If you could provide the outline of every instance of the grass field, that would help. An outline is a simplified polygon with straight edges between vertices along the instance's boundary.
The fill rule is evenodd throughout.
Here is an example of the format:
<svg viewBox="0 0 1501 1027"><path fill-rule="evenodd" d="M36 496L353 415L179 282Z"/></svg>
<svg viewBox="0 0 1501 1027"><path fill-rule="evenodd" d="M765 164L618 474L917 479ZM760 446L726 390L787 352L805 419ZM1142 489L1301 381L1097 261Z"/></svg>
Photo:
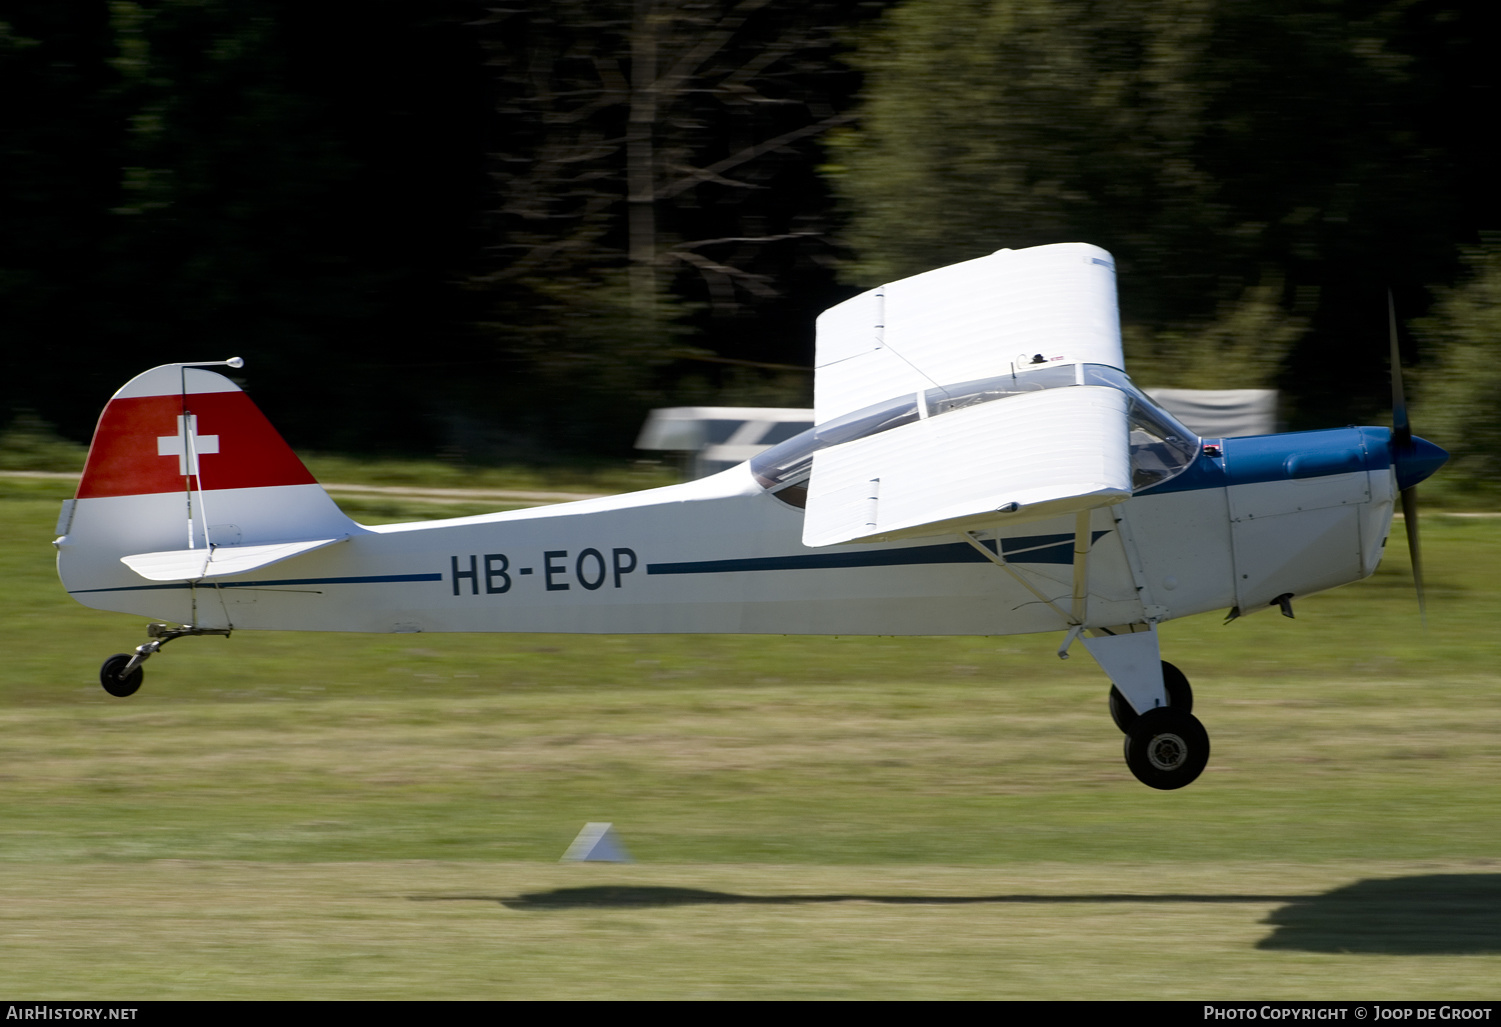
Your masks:
<svg viewBox="0 0 1501 1027"><path fill-rule="evenodd" d="M1501 998L1501 522L1448 516L1424 523L1430 596L1427 633L1419 627L1399 534L1374 579L1298 603L1296 622L1265 613L1223 627L1215 617L1167 624L1164 651L1189 674L1215 749L1204 777L1183 792L1154 793L1131 778L1104 705L1104 679L1085 655L1059 663L1055 636L941 639L241 634L176 642L148 665L145 689L127 701L108 698L97 685L98 662L143 640L141 620L79 608L57 586L48 543L64 485L38 481L0 483L3 762L0 766L0 989L25 998L514 998L530 997ZM555 862L582 823L614 821L635 865L561 865ZM397 500L358 516L400 516Z"/></svg>

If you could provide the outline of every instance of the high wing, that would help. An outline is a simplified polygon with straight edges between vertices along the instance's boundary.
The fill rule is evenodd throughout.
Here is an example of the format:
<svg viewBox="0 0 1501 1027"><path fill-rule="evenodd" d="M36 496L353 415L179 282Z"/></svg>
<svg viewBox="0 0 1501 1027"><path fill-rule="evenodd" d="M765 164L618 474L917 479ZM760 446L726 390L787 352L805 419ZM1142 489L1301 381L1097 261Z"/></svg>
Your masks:
<svg viewBox="0 0 1501 1027"><path fill-rule="evenodd" d="M1120 502L1130 496L1132 479L1126 394L1086 378L1086 365L1123 366L1113 262L1107 252L1088 244L1061 244L1018 251L1008 250L885 285L832 308L819 318L815 404L819 424L865 414L898 419L895 427L822 450L814 456L803 533L804 545L816 546L954 533L1042 519Z"/></svg>
<svg viewBox="0 0 1501 1027"><path fill-rule="evenodd" d="M893 397L1048 363L1085 362L1123 368L1113 259L1107 251L1089 244L1071 243L1004 251L890 283L857 296L825 311L817 320L815 418L818 423Z"/></svg>

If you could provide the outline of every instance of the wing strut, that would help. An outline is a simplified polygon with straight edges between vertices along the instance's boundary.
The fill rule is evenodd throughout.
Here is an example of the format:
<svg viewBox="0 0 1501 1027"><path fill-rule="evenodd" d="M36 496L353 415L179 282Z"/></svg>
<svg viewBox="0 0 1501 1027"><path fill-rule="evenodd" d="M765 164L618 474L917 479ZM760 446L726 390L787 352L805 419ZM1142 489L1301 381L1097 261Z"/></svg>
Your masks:
<svg viewBox="0 0 1501 1027"><path fill-rule="evenodd" d="M1073 567L1072 610L1068 612L1039 590L1006 561L1002 553L1001 540L997 538L994 550L980 542L975 531L963 531L960 536L988 560L1004 570L1040 600L1055 610L1069 629L1068 643L1082 632L1087 614L1088 582L1088 558L1092 544L1091 531L1091 510L1081 510L1076 515ZM1060 655L1066 658L1067 644Z"/></svg>
<svg viewBox="0 0 1501 1027"><path fill-rule="evenodd" d="M1076 515L1075 536L1073 555L1073 581L1071 626L1082 627L1086 621L1088 589L1088 558L1092 543L1091 538L1091 510L1080 510Z"/></svg>

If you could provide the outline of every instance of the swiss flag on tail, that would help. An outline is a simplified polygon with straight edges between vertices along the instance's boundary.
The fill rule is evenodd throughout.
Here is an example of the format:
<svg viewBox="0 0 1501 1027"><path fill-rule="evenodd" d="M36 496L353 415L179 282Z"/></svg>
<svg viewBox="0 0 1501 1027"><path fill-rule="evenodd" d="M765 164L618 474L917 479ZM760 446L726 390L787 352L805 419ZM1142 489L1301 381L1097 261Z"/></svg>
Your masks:
<svg viewBox="0 0 1501 1027"><path fill-rule="evenodd" d="M165 365L138 375L117 392L101 414L77 494L79 499L173 492L314 484L315 479L251 400L229 378L200 368Z"/></svg>

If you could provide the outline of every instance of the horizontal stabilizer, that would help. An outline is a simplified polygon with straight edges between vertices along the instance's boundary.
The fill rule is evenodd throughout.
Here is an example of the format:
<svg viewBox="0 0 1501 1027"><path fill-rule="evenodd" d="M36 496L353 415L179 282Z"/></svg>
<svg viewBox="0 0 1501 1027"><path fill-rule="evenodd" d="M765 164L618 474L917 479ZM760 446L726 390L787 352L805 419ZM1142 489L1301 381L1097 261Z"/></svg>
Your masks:
<svg viewBox="0 0 1501 1027"><path fill-rule="evenodd" d="M936 416L818 452L814 457L804 524L803 543L812 547L992 529L1116 503L1132 494L1126 393L1106 387L1077 386L1021 395Z"/></svg>
<svg viewBox="0 0 1501 1027"><path fill-rule="evenodd" d="M121 561L142 577L154 581L180 581L224 577L256 570L342 541L349 536L341 536L337 538L191 549L140 554L122 557Z"/></svg>

